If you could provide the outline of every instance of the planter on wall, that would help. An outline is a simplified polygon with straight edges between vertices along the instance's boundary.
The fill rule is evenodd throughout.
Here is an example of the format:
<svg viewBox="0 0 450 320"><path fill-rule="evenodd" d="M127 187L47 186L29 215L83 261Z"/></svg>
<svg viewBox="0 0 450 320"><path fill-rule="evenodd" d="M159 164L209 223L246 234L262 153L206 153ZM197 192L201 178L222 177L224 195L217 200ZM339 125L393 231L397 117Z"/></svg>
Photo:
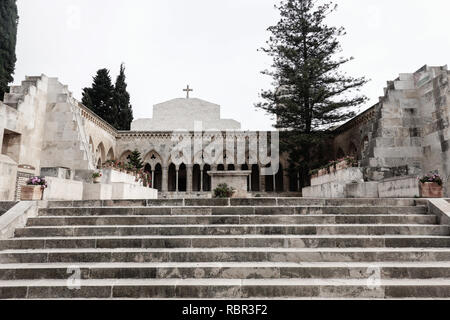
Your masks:
<svg viewBox="0 0 450 320"><path fill-rule="evenodd" d="M93 183L95 184L99 184L101 181L101 177L96 177L94 178L93 179Z"/></svg>
<svg viewBox="0 0 450 320"><path fill-rule="evenodd" d="M21 187L21 200L24 201L42 200L43 196L44 188L41 186L27 185Z"/></svg>
<svg viewBox="0 0 450 320"><path fill-rule="evenodd" d="M423 198L443 198L443 187L436 183L432 182L428 182L424 183L420 183L420 196Z"/></svg>

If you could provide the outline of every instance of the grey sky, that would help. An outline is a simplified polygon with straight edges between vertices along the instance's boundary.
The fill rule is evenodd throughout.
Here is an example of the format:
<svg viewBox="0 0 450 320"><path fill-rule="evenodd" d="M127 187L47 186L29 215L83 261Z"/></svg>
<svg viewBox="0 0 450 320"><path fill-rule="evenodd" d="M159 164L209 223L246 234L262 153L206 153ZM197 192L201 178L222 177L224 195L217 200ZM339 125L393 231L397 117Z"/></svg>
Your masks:
<svg viewBox="0 0 450 320"><path fill-rule="evenodd" d="M20 19L17 50L16 83L22 80L25 75L41 75L56 76L73 91L76 98L81 99L81 88L90 85L97 69L105 67L111 70L114 82L121 62L126 62L129 89L136 118L151 117L152 105L174 98L185 96L182 90L188 83L195 90L192 96L222 105L222 117L242 121L243 129L260 130L270 129L272 123L269 117L253 107L261 89L269 86L271 80L258 73L270 65L271 60L256 50L265 44L268 37L266 28L278 21L278 13L273 7L275 0L26 0L18 0ZM355 60L344 69L353 76L364 75L373 80L362 91L371 99L366 108L376 102L382 93L387 80L393 80L400 73L415 71L423 65L444 65L450 61L449 21L450 0L338 0L339 11L329 20L331 24L344 26L348 33L342 40L344 56L354 56Z"/></svg>

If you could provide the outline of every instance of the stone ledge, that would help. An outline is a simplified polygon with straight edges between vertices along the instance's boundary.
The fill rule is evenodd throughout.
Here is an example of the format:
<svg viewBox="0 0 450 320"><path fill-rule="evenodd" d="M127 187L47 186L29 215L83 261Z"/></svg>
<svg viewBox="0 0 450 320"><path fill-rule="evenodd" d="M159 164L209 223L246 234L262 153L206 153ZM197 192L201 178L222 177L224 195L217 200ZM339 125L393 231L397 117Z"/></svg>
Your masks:
<svg viewBox="0 0 450 320"><path fill-rule="evenodd" d="M33 201L21 201L13 207L0 217L0 239L4 239L13 238L16 228L24 227L29 217L33 217L37 216L37 202Z"/></svg>
<svg viewBox="0 0 450 320"><path fill-rule="evenodd" d="M442 199L429 199L428 201L428 205L429 213L437 216L441 225L450 225L450 204L448 200Z"/></svg>

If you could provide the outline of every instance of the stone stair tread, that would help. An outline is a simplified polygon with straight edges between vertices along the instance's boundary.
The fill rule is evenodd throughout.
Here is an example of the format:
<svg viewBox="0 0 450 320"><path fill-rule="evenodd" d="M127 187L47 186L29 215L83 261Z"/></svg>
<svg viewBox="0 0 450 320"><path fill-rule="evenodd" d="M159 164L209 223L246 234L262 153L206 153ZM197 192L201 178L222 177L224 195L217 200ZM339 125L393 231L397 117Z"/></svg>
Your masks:
<svg viewBox="0 0 450 320"><path fill-rule="evenodd" d="M167 253L176 252L230 252L256 252L279 253L297 253L308 252L319 253L328 252L335 253L358 252L374 252L378 253L383 252L415 252L419 253L424 252L450 252L450 248L155 248L117 248L113 249L107 248L58 248L54 249L17 249L0 251L0 254L25 253L129 253L163 252Z"/></svg>
<svg viewBox="0 0 450 320"><path fill-rule="evenodd" d="M370 267L393 268L397 267L402 268L450 268L450 261L419 261L415 262L405 261L392 262L391 260L386 262L295 262L149 262L145 263L131 262L85 263L87 262L77 263L77 267L84 268L176 268L298 268L334 268L359 267L366 268ZM73 263L59 263L20 263L0 264L0 270L17 269L50 269L74 267Z"/></svg>
<svg viewBox="0 0 450 320"><path fill-rule="evenodd" d="M97 239L102 240L135 239L218 239L216 238L225 239L305 239L324 239L328 238L351 239L380 239L384 238L407 239L450 239L450 236L430 235L357 235L359 234L351 235L340 234L326 235L294 235L290 234L284 235L268 235L248 234L246 235L155 235L107 236L95 235L97 236L75 236L71 237L57 236L35 237L27 237L13 238L4 240L0 240L0 243L4 241L29 241L36 240L34 241L57 240L88 240Z"/></svg>
<svg viewBox="0 0 450 320"><path fill-rule="evenodd" d="M180 225L167 224L134 225L68 225L46 226L28 226L20 229L32 229L77 228L150 228L172 228L176 227L179 228L183 227L192 228L209 228L232 227L234 228L239 227L397 227L438 227L447 228L449 227L436 224L401 224L395 223L397 224L319 224L321 225L315 224L238 224L240 225L232 224L178 224Z"/></svg>
<svg viewBox="0 0 450 320"><path fill-rule="evenodd" d="M217 286L314 286L358 286L367 287L368 283L367 279L91 279L87 280L80 280L81 287L116 286ZM436 279L381 279L379 283L382 286L434 286L445 287L450 286L450 278L438 278ZM42 280L0 280L0 288L9 287L63 287L67 288L68 283L67 280L46 279Z"/></svg>

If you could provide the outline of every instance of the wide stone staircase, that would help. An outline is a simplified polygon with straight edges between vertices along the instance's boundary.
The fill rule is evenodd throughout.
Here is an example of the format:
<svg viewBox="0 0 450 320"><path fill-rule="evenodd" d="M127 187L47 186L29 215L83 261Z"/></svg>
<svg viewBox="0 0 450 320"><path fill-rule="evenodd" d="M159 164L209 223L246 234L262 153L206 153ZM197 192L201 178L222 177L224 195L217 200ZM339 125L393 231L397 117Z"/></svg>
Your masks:
<svg viewBox="0 0 450 320"><path fill-rule="evenodd" d="M207 299L285 298L304 299L353 298L450 298L450 239L449 226L439 225L437 217L428 213L426 202L412 199L347 199L255 198L251 199L207 199L116 201L49 202L46 208L41 208L37 217L28 219L26 227L17 229L14 239L0 241L0 298L54 299L65 298L108 298Z"/></svg>

